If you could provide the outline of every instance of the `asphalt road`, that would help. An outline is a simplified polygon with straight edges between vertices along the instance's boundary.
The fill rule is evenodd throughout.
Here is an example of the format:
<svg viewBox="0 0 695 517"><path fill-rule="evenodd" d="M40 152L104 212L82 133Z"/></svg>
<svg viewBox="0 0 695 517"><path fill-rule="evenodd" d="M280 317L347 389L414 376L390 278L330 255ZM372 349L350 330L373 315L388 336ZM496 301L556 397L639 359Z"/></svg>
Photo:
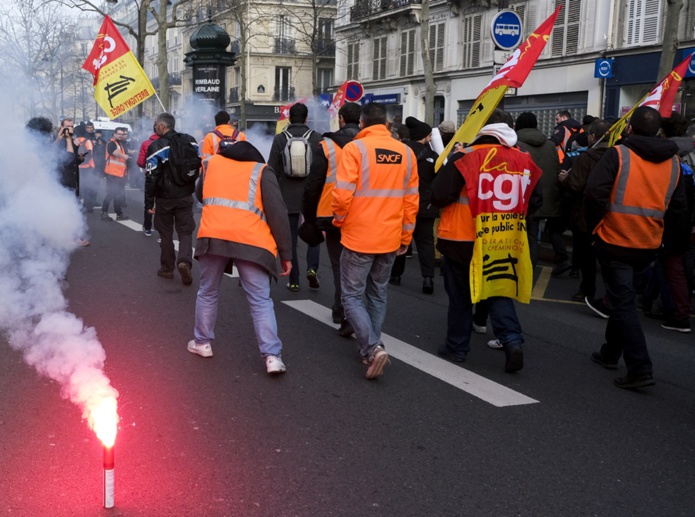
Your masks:
<svg viewBox="0 0 695 517"><path fill-rule="evenodd" d="M116 443L115 509L102 510L102 447L74 405L61 397L59 384L40 376L0 338L0 515L23 516L687 516L695 514L695 349L692 336L662 330L656 321L643 319L655 370L656 386L636 392L614 388L612 378L625 372L604 370L588 359L601 343L605 323L582 305L567 302L578 282L568 278L552 279L531 304L517 306L526 337L524 370L516 374L503 373L503 353L484 346L492 336L474 335L468 362L454 366L436 358L435 349L444 337L447 300L441 277L436 278L434 295L422 295L417 258L408 260L402 286L391 288L384 331L392 342L393 359L380 380L366 381L353 340L342 339L317 311L313 316L283 302L302 302L304 308L330 307L333 292L327 254L322 249L321 288L312 291L304 281L298 293L290 293L282 281L272 288L287 374L273 379L267 376L256 345L247 304L236 278L224 278L213 358L204 359L185 351L192 332L198 269L191 287L157 277L159 248L156 239L123 224L100 222L98 212L88 215L92 246L75 251L68 274L68 308L96 330L107 355L105 372L119 391L120 428ZM481 387L521 394L526 403L496 405L472 392ZM137 192L130 192L126 213L138 222L142 218Z"/></svg>

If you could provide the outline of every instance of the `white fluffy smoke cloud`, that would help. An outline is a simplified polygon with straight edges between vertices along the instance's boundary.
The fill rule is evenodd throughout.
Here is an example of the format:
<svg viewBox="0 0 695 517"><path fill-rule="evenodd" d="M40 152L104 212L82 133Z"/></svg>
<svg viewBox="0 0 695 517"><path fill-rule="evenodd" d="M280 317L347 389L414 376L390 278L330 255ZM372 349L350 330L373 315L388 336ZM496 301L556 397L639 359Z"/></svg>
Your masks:
<svg viewBox="0 0 695 517"><path fill-rule="evenodd" d="M59 382L62 394L83 409L83 417L89 418L94 410L104 399L117 397L118 393L104 374L105 352L97 337L96 331L70 312L62 289L71 254L84 234L85 224L75 195L60 185L55 167L52 140L40 139L25 130L21 121L3 115L3 120L15 120L0 127L0 136L6 147L0 158L0 328L11 347L22 354L25 360L41 374ZM10 101L0 99L0 106L10 106Z"/></svg>

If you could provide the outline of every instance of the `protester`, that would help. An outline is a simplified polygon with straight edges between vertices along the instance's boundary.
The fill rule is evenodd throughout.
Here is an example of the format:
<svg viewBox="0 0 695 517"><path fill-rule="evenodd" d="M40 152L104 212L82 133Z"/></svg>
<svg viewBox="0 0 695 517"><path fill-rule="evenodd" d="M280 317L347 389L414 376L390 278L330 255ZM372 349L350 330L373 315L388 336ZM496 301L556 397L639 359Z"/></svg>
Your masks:
<svg viewBox="0 0 695 517"><path fill-rule="evenodd" d="M386 110L382 104L370 103L363 107L360 122L361 130L352 142L345 145L338 167L336 187L333 191L333 224L341 230L341 242L344 247L341 256L341 291L345 316L354 329L362 363L368 366L365 378L374 379L381 375L389 357L381 340L381 329L386 313L388 279L396 254L405 252L412 238L418 206L418 182L417 165L414 154L410 148L392 138L387 126Z"/></svg>
<svg viewBox="0 0 695 517"><path fill-rule="evenodd" d="M680 168L677 156L678 148L674 142L657 137L661 124L660 112L650 107L642 106L635 109L627 129L628 135L621 144L608 149L589 177L585 191L588 228L592 229L595 236L595 247L611 310L605 333L605 343L590 358L605 368L615 370L622 355L627 367L627 374L614 380L616 387L630 389L654 385L652 362L647 349L646 340L637 314L633 275L644 269L655 257L666 228L688 224L684 182L680 180Z"/></svg>
<svg viewBox="0 0 695 517"><path fill-rule="evenodd" d="M227 145L223 142L219 154L215 154L206 162L205 171L196 188L196 195L203 204L203 208L195 255L200 264L200 286L197 294L194 337L187 345L189 352L205 357L213 356L211 343L215 338L214 330L217 314L220 284L225 271L231 271L233 264L238 269L241 284L249 304L259 349L265 361L267 373L271 375L285 373L286 367L282 360L282 343L277 334L277 325L270 290L270 278L277 278L277 257L279 253L282 266L281 276L289 275L291 267L291 243L287 213L274 172L267 166L258 150L250 142L240 141Z"/></svg>
<svg viewBox="0 0 695 517"><path fill-rule="evenodd" d="M101 220L106 221L114 220L109 216L108 210L112 200L117 221L129 220L129 217L123 214L122 207L125 189L128 154L124 144L128 132L125 127L119 127L115 129L113 138L106 144L106 160L104 169L106 176L106 194L103 201L101 209Z"/></svg>

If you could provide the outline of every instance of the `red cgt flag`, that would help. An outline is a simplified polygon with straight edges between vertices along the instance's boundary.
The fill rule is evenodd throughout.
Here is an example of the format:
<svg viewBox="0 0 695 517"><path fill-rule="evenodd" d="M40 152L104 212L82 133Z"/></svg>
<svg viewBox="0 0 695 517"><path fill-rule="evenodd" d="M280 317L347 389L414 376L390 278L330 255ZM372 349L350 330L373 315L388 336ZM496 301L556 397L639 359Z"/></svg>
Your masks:
<svg viewBox="0 0 695 517"><path fill-rule="evenodd" d="M667 118L671 116L675 96L679 88L686 73L693 54L691 53L655 87L643 101L638 106L648 106L657 109L662 117Z"/></svg>
<svg viewBox="0 0 695 517"><path fill-rule="evenodd" d="M549 17L515 50L511 56L483 91L495 88L504 85L518 88L522 86L536 62L540 54L543 50L549 38L562 5L559 5L553 14Z"/></svg>

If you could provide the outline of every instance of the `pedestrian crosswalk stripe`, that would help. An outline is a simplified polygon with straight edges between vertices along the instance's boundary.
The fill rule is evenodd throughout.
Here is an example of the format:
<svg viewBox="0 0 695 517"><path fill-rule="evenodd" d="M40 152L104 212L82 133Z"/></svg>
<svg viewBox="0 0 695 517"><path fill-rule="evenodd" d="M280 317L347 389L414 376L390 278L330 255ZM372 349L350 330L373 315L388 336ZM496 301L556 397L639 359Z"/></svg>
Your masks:
<svg viewBox="0 0 695 517"><path fill-rule="evenodd" d="M526 396L502 385L442 359L400 340L386 334L382 333L381 338L390 356L403 362L497 407L513 406L539 403L539 401ZM309 300L298 300L294 301L283 301L284 304L336 329L340 326L333 323L331 309Z"/></svg>

